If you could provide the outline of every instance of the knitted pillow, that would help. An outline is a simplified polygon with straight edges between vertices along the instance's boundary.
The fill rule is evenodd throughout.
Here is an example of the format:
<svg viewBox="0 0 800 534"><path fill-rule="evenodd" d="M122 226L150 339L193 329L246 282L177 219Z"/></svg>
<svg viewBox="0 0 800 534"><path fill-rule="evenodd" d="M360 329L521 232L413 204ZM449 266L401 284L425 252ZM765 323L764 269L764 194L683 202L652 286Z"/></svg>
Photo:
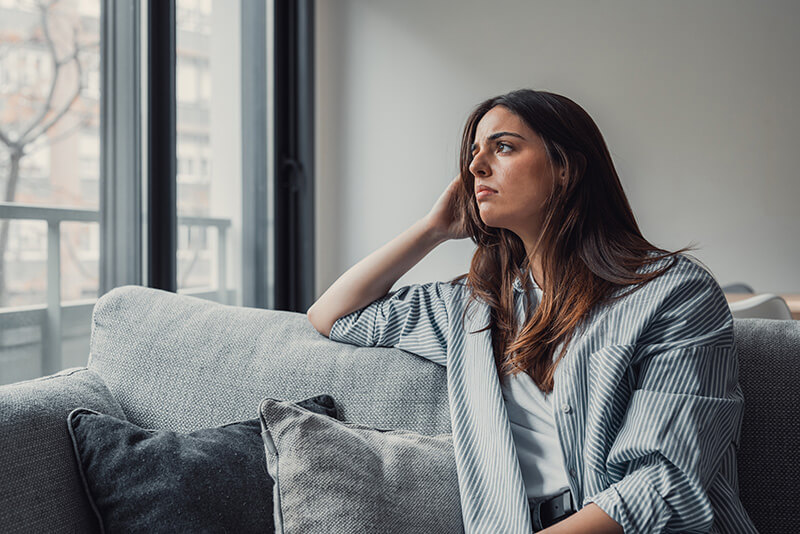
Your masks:
<svg viewBox="0 0 800 534"><path fill-rule="evenodd" d="M429 532L444 533L463 532L459 491L451 433L428 436L405 430L382 430L352 423L339 422L284 401L266 398L262 401L259 411L269 473L274 480L273 497L275 528L277 533L327 534L333 532L385 533L392 532Z"/></svg>

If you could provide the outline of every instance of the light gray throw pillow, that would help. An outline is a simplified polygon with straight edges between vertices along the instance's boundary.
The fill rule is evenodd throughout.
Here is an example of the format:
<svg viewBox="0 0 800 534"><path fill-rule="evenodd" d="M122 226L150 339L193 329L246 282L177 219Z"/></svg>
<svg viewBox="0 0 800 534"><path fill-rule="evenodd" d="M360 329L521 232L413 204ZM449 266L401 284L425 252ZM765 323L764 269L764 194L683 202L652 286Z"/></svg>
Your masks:
<svg viewBox="0 0 800 534"><path fill-rule="evenodd" d="M405 430L385 430L337 420L327 416L314 413L289 402L268 398L261 401L259 412L269 474L274 481L273 496L275 530L277 534L354 533L459 533L463 531L457 475L451 434L428 436Z"/></svg>

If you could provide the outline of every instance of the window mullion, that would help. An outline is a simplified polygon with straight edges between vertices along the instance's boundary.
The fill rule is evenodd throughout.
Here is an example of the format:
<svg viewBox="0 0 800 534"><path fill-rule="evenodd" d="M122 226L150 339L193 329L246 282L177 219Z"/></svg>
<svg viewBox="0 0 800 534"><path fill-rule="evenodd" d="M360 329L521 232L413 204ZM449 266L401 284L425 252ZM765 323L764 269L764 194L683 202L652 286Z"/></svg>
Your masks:
<svg viewBox="0 0 800 534"><path fill-rule="evenodd" d="M140 16L139 3L135 0L102 0L101 13L101 35L102 79L100 128L101 132L100 229L100 295L119 285L142 284L141 126L140 119L141 108L140 75Z"/></svg>

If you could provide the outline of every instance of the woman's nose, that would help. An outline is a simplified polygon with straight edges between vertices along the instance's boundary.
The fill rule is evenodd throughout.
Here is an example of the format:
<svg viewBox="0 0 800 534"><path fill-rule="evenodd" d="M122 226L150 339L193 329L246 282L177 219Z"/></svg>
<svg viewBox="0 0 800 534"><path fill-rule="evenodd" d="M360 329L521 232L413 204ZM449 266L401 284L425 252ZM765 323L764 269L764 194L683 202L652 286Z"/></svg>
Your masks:
<svg viewBox="0 0 800 534"><path fill-rule="evenodd" d="M484 176L488 175L489 171L488 165L486 165L483 158L479 156L474 157L469 166L469 169L472 174L476 176Z"/></svg>

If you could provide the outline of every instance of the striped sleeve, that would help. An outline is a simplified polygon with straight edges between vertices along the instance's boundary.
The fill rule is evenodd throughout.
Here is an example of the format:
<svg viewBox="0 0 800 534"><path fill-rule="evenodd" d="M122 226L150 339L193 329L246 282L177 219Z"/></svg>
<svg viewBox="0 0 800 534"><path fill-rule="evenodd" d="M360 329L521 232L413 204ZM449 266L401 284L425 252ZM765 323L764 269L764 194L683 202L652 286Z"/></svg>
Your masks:
<svg viewBox="0 0 800 534"><path fill-rule="evenodd" d="M721 289L713 277L700 268L684 266L681 273L652 298L657 302L648 308L648 318L638 342L632 349L631 372L635 384L620 428L611 445L606 462L606 471L612 484L603 491L586 499L583 503L594 502L623 527L625 534L663 532L707 532L712 526L714 514L707 492L729 447L738 445L744 401L738 383L738 365L731 313Z"/></svg>
<svg viewBox="0 0 800 534"><path fill-rule="evenodd" d="M367 347L392 347L399 348L423 357L441 365L446 365L447 357L447 336L449 323L446 302L446 298L449 293L449 285L444 282L431 282L424 284L415 284L404 286L376 300L362 308L340 318L333 324L329 336L331 340Z"/></svg>

